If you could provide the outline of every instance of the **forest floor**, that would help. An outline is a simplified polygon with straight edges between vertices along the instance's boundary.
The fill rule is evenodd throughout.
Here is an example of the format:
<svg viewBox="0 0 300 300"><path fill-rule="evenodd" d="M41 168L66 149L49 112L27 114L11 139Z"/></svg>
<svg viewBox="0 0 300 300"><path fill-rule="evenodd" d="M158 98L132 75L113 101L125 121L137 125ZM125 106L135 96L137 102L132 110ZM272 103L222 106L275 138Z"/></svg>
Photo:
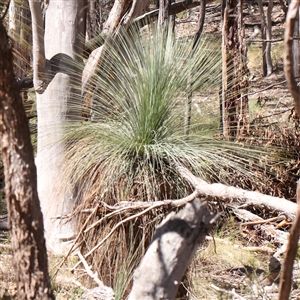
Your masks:
<svg viewBox="0 0 300 300"><path fill-rule="evenodd" d="M226 220L226 227L222 222L213 233L214 239L208 238L205 244L198 251L196 257L193 261L190 270L192 280L189 284L193 287L190 293L190 299L276 299L278 290L278 278L282 255L277 256L278 262L271 259L281 246L270 239L265 240L260 234L260 225L241 227L236 217L231 216L227 210L223 215ZM293 102L287 87L283 70L283 40L272 44L272 55L274 71L269 77L262 77L262 50L259 29L260 23L258 6L249 4L245 13L246 35L248 47L249 87L249 102L251 123L270 129L270 133L274 128L296 128L292 110ZM0 299L11 299L16 293L9 240L8 234L0 231ZM84 290L75 277L70 272L70 268L65 266L53 282L58 299L79 299ZM208 4L204 33L215 38L221 38L221 4ZM179 35L192 36L197 26L197 10L193 9L187 13L180 14L176 20L176 31ZM209 97L200 97L196 95L193 100L196 108L199 106L202 114L207 122L212 122L211 126L219 126L214 123L217 118L210 118L209 114L218 107L218 99ZM272 16L274 24L273 29L273 39L283 39L285 15L280 5L276 1ZM300 291L297 286L300 281L300 266L296 261L294 273L294 285L291 299L300 299ZM60 259L50 256L50 273ZM288 232L290 227L285 225L282 229ZM271 222L275 227L279 222Z"/></svg>

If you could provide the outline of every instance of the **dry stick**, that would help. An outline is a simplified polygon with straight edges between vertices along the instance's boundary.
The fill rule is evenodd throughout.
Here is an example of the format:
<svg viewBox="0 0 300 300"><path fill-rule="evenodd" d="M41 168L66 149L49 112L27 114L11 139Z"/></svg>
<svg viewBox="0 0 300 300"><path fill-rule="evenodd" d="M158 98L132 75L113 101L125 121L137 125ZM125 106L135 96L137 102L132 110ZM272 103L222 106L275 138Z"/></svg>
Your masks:
<svg viewBox="0 0 300 300"><path fill-rule="evenodd" d="M240 226L242 226L257 225L269 223L275 221L283 219L286 219L285 216L279 216L271 218L270 218L266 220L261 220L249 222L241 223Z"/></svg>
<svg viewBox="0 0 300 300"><path fill-rule="evenodd" d="M98 274L97 272L93 273L90 266L89 266L87 262L83 256L80 251L77 254L87 273L98 285L100 287L104 286L104 283L98 278Z"/></svg>
<svg viewBox="0 0 300 300"><path fill-rule="evenodd" d="M121 208L108 214L107 214L102 218L97 221L91 225L86 229L85 228L84 233L86 233L98 225L99 225L107 219L117 214L120 214L121 212L129 210L129 209L133 207L124 207L122 208Z"/></svg>
<svg viewBox="0 0 300 300"><path fill-rule="evenodd" d="M283 81L273 84L270 85L263 89L253 92L245 94L245 96L248 96L256 94L267 90L278 85L279 85L283 84L287 82L287 80L283 80Z"/></svg>
<svg viewBox="0 0 300 300"><path fill-rule="evenodd" d="M117 214L119 214L124 211L129 212L127 211L131 209L152 208L161 207L165 206L180 207L191 201L196 197L198 196L197 191L194 191L192 194L186 197L181 199L171 200L166 200L151 202L136 202L134 203L130 202L126 202L126 206L122 206L125 204L121 202L116 206L110 206L104 203L103 204L107 206L110 210L116 210L106 215L102 218L94 223L83 232L85 233L87 232L96 226L100 224L105 220ZM121 206L120 208L117 206Z"/></svg>

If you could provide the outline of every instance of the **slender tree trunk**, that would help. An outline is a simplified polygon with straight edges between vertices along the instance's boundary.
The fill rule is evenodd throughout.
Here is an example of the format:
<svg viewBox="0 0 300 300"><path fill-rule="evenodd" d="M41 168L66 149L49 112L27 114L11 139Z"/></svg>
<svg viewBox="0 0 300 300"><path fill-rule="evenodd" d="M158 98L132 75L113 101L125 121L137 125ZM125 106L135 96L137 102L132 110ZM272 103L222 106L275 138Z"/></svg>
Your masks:
<svg viewBox="0 0 300 300"><path fill-rule="evenodd" d="M190 75L187 87L187 97L185 105L184 126L184 135L187 137L189 134L191 120L192 100L192 92L190 91L190 87L192 83L192 74ZM193 47L194 48L199 40L201 36L203 29L205 19L206 1L207 0L204 0L200 3L199 8L199 15L197 27L197 30L194 36Z"/></svg>
<svg viewBox="0 0 300 300"><path fill-rule="evenodd" d="M294 73L295 77L299 77L300 75L300 39L299 41L300 35L300 11L298 10L297 16L295 20L294 36L295 40L293 42L293 57L294 69Z"/></svg>
<svg viewBox="0 0 300 300"><path fill-rule="evenodd" d="M222 103L221 107L222 121L221 127L223 131L223 135L228 139L232 140L241 138L249 128L248 98L246 95L248 84L246 77L247 73L246 58L247 60L247 50L244 35L244 29L242 13L243 4L243 0L227 0L223 19L222 44L222 57L223 61L222 74Z"/></svg>
<svg viewBox="0 0 300 300"><path fill-rule="evenodd" d="M13 256L13 263L17 278L18 296L18 300L27 299L54 299L51 289L48 271L47 254L45 245L43 219L41 211L37 192L36 171L29 130L26 116L13 71L12 53L9 47L8 39L2 22L0 22L0 91L1 111L0 122L2 134L1 139L2 155L5 172L5 189L9 219L9 223Z"/></svg>
<svg viewBox="0 0 300 300"><path fill-rule="evenodd" d="M263 42L262 45L262 49L263 67L263 76L267 76L267 67L266 54L265 56L266 50L266 44L265 40L267 39L266 34L267 28L265 19L265 15L263 5L262 0L258 0L259 8L260 12L261 24L261 38Z"/></svg>
<svg viewBox="0 0 300 300"><path fill-rule="evenodd" d="M85 1L64 0L66 1L50 1L45 12L45 36L42 31L38 33L39 28L42 28L40 23L33 23L34 28L33 33L38 32L33 40L37 42L34 54L35 79L35 87L39 88L39 83L46 79L46 87L38 89L37 100L38 128L38 140L36 161L38 178L38 190L45 222L45 231L48 248L56 253L63 253L67 251L76 233L76 224L74 220L67 222L61 217L71 213L76 201L80 201L73 188L61 178L61 171L64 167L64 127L67 121L81 119L81 114L78 108L81 104L80 92L81 78L80 70L78 66L81 62L79 57L82 57L83 49L83 37L85 33ZM41 22L40 9L37 9L39 15L33 14L35 20ZM39 68L45 72L46 76L39 81L42 76ZM39 4L34 1L31 1L31 8ZM53 63L49 71L49 63ZM42 61L40 65L38 60Z"/></svg>
<svg viewBox="0 0 300 300"><path fill-rule="evenodd" d="M266 50L264 54L266 58L265 60L266 62L266 69L267 67L266 74L267 76L271 75L273 73L273 69L271 53L271 44L270 40L272 39L272 16L273 4L273 0L269 0L267 14L267 22L266 35L266 39L270 41L268 42L266 42Z"/></svg>

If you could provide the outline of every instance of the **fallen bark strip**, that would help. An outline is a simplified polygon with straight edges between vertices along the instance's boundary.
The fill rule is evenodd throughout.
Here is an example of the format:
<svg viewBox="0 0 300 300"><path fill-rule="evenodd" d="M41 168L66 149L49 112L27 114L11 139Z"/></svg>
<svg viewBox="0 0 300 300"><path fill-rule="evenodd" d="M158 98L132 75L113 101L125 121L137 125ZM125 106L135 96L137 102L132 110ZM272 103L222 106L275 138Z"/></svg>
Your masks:
<svg viewBox="0 0 300 300"><path fill-rule="evenodd" d="M231 200L240 204L252 205L258 207L264 206L271 210L277 211L282 213L290 220L294 220L297 209L297 204L294 203L283 198L275 197L267 195L254 191L247 191L240 188L233 187L218 183L210 184L199 178L195 176L187 169L183 167L178 167L180 174L195 188L199 195L203 195L207 196L216 197L222 201L227 202Z"/></svg>
<svg viewBox="0 0 300 300"><path fill-rule="evenodd" d="M210 213L207 208L206 204L201 202L197 197L193 202L189 203L180 211L176 214L170 213L157 229L152 242L141 262L139 266L135 271L133 285L131 292L128 299L131 300L140 300L175 299L181 279L193 256L199 245L204 241L207 234L212 227L213 223L217 220L218 216Z"/></svg>

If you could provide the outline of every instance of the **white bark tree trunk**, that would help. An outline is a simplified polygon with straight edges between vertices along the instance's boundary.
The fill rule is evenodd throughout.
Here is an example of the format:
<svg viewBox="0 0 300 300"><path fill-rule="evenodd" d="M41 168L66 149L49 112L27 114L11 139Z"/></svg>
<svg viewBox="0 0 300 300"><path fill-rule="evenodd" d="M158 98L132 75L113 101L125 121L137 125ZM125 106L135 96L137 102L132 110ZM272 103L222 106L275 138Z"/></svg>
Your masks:
<svg viewBox="0 0 300 300"><path fill-rule="evenodd" d="M46 240L49 249L56 253L63 253L68 250L70 241L76 233L76 229L74 221L67 222L57 217L69 214L72 210L77 196L67 182L62 182L61 177L61 171L64 166L64 144L62 140L65 122L70 119L78 119L80 116L80 109L76 115L70 107L77 102L80 103L79 94L75 95L74 92L76 80L80 74L75 74L76 70L68 70L56 74L43 93L37 95L38 133L38 143L36 163L37 167L38 187L42 210L44 217ZM84 1L64 0L66 1L51 1L46 9L45 22L45 35L44 39L45 53L45 57L49 60L59 53L67 55L75 61L78 61L77 54L82 55L83 45L83 38L79 38L80 33L84 37L85 29L85 14Z"/></svg>

